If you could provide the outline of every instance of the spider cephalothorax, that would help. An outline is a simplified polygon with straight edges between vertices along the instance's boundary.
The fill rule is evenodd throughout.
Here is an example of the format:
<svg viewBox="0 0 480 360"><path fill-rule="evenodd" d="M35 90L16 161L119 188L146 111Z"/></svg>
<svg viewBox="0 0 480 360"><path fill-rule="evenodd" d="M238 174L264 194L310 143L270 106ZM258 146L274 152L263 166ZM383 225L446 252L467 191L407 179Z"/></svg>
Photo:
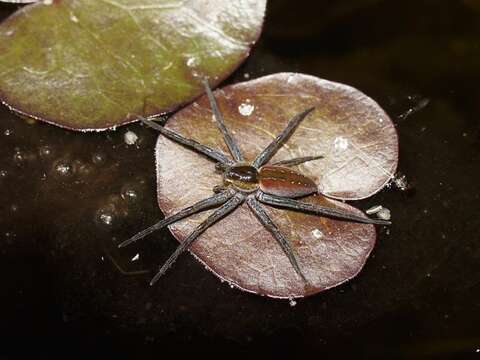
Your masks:
<svg viewBox="0 0 480 360"><path fill-rule="evenodd" d="M309 108L294 116L280 134L250 163L246 162L240 150L226 126L208 82L204 81L205 89L217 124L231 155L231 158L224 153L191 139L186 138L151 121L141 118L143 122L171 140L202 154L216 163L216 169L223 174L223 185L213 184L213 195L177 212L134 236L120 245L122 247L142 238L156 230L176 222L198 212L216 208L207 218L194 229L162 266L150 283L155 283L187 248L207 229L215 223L232 212L245 202L264 227L268 229L284 252L297 275L308 285L308 280L303 273L294 251L288 240L264 209L264 205L271 206L318 215L362 223L388 225L388 221L372 219L342 210L304 202L296 199L317 193L317 187L313 180L290 168L292 166L319 159L324 156L317 155L290 159L268 165L270 160L295 130L301 121L309 115L315 108Z"/></svg>

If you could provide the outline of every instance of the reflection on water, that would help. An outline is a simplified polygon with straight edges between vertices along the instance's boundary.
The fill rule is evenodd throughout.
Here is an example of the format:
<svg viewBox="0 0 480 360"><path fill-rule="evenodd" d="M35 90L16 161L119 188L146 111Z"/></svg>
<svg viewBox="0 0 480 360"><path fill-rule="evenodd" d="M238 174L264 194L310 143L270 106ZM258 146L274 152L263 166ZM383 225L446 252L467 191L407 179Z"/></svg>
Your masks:
<svg viewBox="0 0 480 360"><path fill-rule="evenodd" d="M153 150L156 134L140 125L130 125L110 133L80 134L17 118L4 108L0 108L0 241L3 311L0 333L12 346L2 350L14 357L24 351L18 344L27 343L49 353L62 352L62 344L78 352L96 350L109 354L135 354L159 356L176 343L193 342L201 351L212 338L221 347L283 345L282 354L310 348L332 354L347 353L394 357L468 353L473 355L480 347L480 337L476 325L480 320L480 247L478 243L478 183L480 152L479 120L480 9L476 1L307 1L272 0L263 37L244 66L228 81L233 82L281 71L298 71L353 85L378 101L395 120L400 136L400 175L395 181L396 185L355 206L366 209L380 203L391 211L393 226L380 232L375 252L358 278L338 288L298 302L294 308L283 302L246 294L222 284L190 256L184 256L161 282L152 288L148 286L149 273L171 253L176 243L166 230L121 251L115 245L162 217L156 205ZM1 4L0 13L5 17L17 7ZM255 111L247 105L238 111ZM339 140L339 148L349 146Z"/></svg>

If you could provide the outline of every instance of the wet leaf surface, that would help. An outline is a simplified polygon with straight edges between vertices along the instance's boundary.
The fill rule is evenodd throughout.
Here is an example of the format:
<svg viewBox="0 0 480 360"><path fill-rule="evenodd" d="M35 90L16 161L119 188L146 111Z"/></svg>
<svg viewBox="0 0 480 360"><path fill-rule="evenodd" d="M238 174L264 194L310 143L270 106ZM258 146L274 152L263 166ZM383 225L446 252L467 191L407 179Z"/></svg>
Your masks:
<svg viewBox="0 0 480 360"><path fill-rule="evenodd" d="M281 130L291 117L311 106L318 107L304 121L271 162L302 156L323 154L325 158L300 166L298 170L314 179L324 194L344 199L364 198L380 190L396 169L398 152L396 131L388 117L375 102L353 88L305 75L282 73L227 87L216 92L220 108L247 161L251 161ZM247 207L243 206L210 228L192 247L192 252L219 277L242 289L274 297L297 297L309 295L337 285L355 276L362 268L375 243L375 230L373 226L334 220L268 207L268 212L289 240L299 256L300 264L311 284L308 288L295 274L288 260L272 236L258 221ZM211 195L213 187L222 183L221 175L215 173L214 165L211 161L160 136L156 148L158 192L159 205L166 216ZM206 98L202 98L173 116L168 122L168 127L186 136L228 153L214 121ZM170 227L174 235L181 242L209 213L205 212ZM317 195L309 197L306 201L362 213L349 205Z"/></svg>
<svg viewBox="0 0 480 360"><path fill-rule="evenodd" d="M209 77L213 86L229 75L248 55L261 30L267 0L208 1L154 0L115 1L57 0L50 4L38 3L20 9L0 25L0 98L17 112L67 128L82 130L99 130L134 121L135 114L152 115L172 111L195 98L202 92L200 77Z"/></svg>

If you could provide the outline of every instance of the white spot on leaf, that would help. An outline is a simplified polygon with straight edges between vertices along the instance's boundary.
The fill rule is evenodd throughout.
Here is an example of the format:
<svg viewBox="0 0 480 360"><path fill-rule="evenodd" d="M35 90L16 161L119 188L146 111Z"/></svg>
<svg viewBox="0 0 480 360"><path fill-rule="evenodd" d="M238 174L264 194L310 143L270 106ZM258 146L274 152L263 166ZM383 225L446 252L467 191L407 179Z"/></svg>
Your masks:
<svg viewBox="0 0 480 360"><path fill-rule="evenodd" d="M337 150L345 150L348 148L349 144L348 140L346 138L342 137L336 137L333 144L334 144L334 148Z"/></svg>
<svg viewBox="0 0 480 360"><path fill-rule="evenodd" d="M246 103L242 103L238 108L240 114L244 116L249 116L254 112L255 108L255 106L251 104Z"/></svg>

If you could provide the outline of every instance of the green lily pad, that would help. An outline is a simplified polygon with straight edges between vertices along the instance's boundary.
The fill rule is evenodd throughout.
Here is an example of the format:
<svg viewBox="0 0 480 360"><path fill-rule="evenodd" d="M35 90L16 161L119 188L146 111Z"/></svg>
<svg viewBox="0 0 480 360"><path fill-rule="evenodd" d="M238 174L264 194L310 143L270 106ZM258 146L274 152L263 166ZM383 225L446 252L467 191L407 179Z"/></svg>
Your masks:
<svg viewBox="0 0 480 360"><path fill-rule="evenodd" d="M169 112L199 96L203 92L201 78L208 77L213 87L235 70L248 55L251 48L260 35L266 7L266 0L205 1L199 0L56 0L25 6L0 25L0 99L16 112L63 127L76 130L102 130L135 121L137 115L149 116Z"/></svg>

